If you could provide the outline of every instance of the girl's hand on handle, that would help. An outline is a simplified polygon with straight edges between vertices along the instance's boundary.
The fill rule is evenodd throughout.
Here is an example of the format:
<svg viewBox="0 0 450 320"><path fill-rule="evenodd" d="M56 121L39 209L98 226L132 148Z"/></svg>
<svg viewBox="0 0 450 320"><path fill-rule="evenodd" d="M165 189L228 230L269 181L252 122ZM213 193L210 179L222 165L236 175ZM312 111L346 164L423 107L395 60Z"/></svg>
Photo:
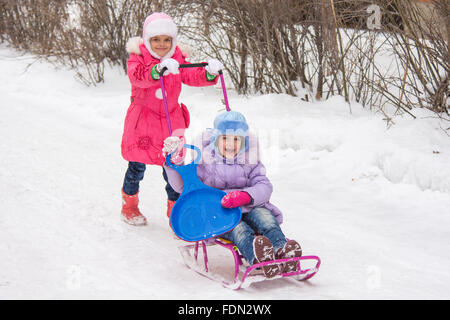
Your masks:
<svg viewBox="0 0 450 320"><path fill-rule="evenodd" d="M224 208L234 208L250 204L252 200L251 196L246 192L244 191L233 191L228 193L222 198L221 203Z"/></svg>
<svg viewBox="0 0 450 320"><path fill-rule="evenodd" d="M215 59L210 59L208 62L208 66L205 67L206 71L212 75L218 75L220 70L223 70L224 66L223 65L219 60Z"/></svg>
<svg viewBox="0 0 450 320"><path fill-rule="evenodd" d="M164 75L167 75L171 73L174 74L178 74L179 72L179 62L174 59L170 58L163 60L157 67L157 71L160 72L165 68L167 68L167 69L164 73Z"/></svg>
<svg viewBox="0 0 450 320"><path fill-rule="evenodd" d="M164 140L163 155L166 156L171 153L171 162L176 165L181 164L184 160L184 152L183 148L184 142L184 137L180 138L176 136L172 136L168 137Z"/></svg>
<svg viewBox="0 0 450 320"><path fill-rule="evenodd" d="M181 140L179 137L175 136L168 136L164 141L164 146L162 150L164 156L171 154L178 150L180 148Z"/></svg>

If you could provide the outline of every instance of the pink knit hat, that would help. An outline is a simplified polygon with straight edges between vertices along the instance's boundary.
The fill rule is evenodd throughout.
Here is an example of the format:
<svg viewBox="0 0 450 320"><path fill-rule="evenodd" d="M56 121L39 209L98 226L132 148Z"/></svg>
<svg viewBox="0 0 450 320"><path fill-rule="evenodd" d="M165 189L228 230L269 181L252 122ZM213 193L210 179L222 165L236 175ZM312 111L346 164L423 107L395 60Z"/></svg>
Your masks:
<svg viewBox="0 0 450 320"><path fill-rule="evenodd" d="M166 58L170 58L173 54L175 50L177 41L177 27L172 18L166 14L161 12L155 12L147 17L144 23L143 30L143 38L145 46L154 57L162 60ZM172 47L170 51L163 57L161 57L152 50L150 44L150 38L159 35L166 35L172 37Z"/></svg>

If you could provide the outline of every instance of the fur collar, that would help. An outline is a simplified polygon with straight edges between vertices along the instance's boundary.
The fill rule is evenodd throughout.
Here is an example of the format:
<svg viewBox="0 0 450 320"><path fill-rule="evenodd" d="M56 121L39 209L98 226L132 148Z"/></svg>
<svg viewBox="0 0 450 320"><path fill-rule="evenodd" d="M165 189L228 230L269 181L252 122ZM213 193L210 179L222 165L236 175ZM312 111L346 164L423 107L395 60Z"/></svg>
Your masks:
<svg viewBox="0 0 450 320"><path fill-rule="evenodd" d="M142 54L140 48L139 48L144 42L142 38L140 37L132 37L127 41L126 48L127 52L131 54L131 53L135 54L140 55Z"/></svg>

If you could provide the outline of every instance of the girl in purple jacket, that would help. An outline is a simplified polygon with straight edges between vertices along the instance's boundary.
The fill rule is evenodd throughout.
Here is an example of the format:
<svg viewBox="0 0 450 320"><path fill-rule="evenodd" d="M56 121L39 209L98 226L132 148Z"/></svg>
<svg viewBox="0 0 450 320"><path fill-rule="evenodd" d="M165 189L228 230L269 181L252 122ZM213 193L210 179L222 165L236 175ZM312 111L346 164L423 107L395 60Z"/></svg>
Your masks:
<svg viewBox="0 0 450 320"><path fill-rule="evenodd" d="M241 222L232 230L222 235L222 238L232 241L238 248L249 264L253 264L278 259L301 256L302 252L300 245L294 240L287 241L280 227L282 220L282 214L279 209L269 202L272 191L272 185L267 177L265 168L259 159L258 144L257 138L253 135L249 134L247 121L240 112L231 111L219 114L214 121L214 128L202 133L202 158L197 167L197 174L201 181L209 186L223 190L227 193L221 201L222 206L228 208L241 207L243 213ZM184 161L180 151L181 143L176 137L168 137L164 143L164 153L177 153L172 156L172 163L179 164ZM264 266L263 270L266 277L273 277L281 273L296 271L297 262L288 262L281 266L276 264ZM169 183L175 191L181 193L183 186L181 178L177 172L165 165Z"/></svg>

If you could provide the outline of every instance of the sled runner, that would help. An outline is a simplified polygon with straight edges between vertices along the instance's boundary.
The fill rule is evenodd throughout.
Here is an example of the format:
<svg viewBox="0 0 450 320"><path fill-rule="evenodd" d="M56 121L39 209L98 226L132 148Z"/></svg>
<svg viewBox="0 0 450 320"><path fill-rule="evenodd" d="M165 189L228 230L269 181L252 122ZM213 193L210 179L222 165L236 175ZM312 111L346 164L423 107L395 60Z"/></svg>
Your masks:
<svg viewBox="0 0 450 320"><path fill-rule="evenodd" d="M291 278L300 281L304 281L310 279L318 272L321 262L319 257L315 256L305 256L273 260L255 264L250 266L247 264L237 248L233 243L224 239L218 238L208 243L207 241L198 241L194 244L180 246L179 249L186 266L200 274L220 283L225 287L236 290L247 287L253 283L263 281L284 278ZM233 279L227 279L222 275L212 270L209 265L208 254L208 247L219 246L225 249L233 255L234 261L234 274ZM297 261L297 271L288 273L283 273L273 278L267 279L262 273L261 269L264 265L287 263L286 262ZM200 253L200 246L202 249Z"/></svg>

